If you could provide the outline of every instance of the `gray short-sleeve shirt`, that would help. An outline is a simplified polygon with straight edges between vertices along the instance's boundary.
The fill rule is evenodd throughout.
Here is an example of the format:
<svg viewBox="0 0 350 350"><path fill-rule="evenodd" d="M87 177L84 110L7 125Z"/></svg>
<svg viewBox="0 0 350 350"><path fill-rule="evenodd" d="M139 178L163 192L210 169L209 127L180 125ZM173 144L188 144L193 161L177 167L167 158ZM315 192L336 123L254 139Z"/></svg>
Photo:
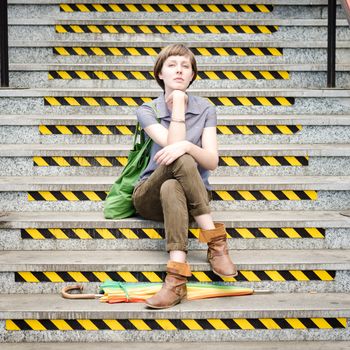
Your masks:
<svg viewBox="0 0 350 350"><path fill-rule="evenodd" d="M187 109L185 113L186 137L186 140L200 147L202 146L201 138L204 127L216 127L217 123L217 119L215 106L211 104L208 100L198 96L188 95L188 102ZM143 129L153 124L158 124L157 117L160 119L161 124L168 129L170 124L171 114L166 105L163 93L160 96L151 102L145 103L137 109L136 113L138 121ZM154 142L151 149L150 159L151 159L147 167L140 176L140 182L151 175L158 165L154 160L155 155L162 147ZM211 188L208 181L209 174L208 170L198 165L198 169L200 174L207 189L210 190ZM151 106L154 102L160 115L157 116Z"/></svg>

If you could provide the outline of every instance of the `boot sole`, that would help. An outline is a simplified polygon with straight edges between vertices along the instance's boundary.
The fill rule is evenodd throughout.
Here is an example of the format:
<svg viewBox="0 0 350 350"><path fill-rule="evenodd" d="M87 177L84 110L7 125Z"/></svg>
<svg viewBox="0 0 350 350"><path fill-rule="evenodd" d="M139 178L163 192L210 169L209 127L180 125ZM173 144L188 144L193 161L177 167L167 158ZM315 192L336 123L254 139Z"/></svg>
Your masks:
<svg viewBox="0 0 350 350"><path fill-rule="evenodd" d="M214 270L212 270L213 273L220 277L227 277L225 278L229 277L233 277L232 278L237 276L238 274L238 272L234 273L236 274L228 275L223 275L218 273Z"/></svg>
<svg viewBox="0 0 350 350"><path fill-rule="evenodd" d="M181 303L183 303L187 301L187 299L183 299L171 305L167 306L161 306L163 307L156 306L149 304L146 302L145 303L147 307L154 309L165 309L170 308L177 305Z"/></svg>

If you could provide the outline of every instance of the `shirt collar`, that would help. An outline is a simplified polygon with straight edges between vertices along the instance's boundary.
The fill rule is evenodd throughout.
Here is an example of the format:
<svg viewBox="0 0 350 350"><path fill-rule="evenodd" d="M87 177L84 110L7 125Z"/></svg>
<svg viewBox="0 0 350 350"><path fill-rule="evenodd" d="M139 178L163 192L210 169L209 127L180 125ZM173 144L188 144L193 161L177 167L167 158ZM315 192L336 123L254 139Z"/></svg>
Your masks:
<svg viewBox="0 0 350 350"><path fill-rule="evenodd" d="M191 114L198 115L202 113L203 107L197 103L193 95L188 94L188 103L186 111L186 114ZM156 102L158 110L159 110L160 118L169 117L171 116L171 113L167 107L166 103L165 102L164 93L158 97Z"/></svg>

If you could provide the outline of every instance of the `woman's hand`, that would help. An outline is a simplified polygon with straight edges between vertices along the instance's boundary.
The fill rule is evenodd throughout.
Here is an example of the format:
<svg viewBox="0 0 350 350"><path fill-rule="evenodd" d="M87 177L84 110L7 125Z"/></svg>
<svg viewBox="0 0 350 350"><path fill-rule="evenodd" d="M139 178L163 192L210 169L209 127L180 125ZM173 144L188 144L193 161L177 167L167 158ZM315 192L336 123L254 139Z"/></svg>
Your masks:
<svg viewBox="0 0 350 350"><path fill-rule="evenodd" d="M155 162L159 165L168 165L175 161L178 158L184 154L189 152L188 151L191 143L185 140L184 141L180 141L166 146L164 148L157 152L154 158Z"/></svg>
<svg viewBox="0 0 350 350"><path fill-rule="evenodd" d="M187 105L188 99L188 95L183 91L179 90L175 90L170 93L170 94L166 99L166 101L165 101L171 111L172 109L174 104L182 104L185 106Z"/></svg>

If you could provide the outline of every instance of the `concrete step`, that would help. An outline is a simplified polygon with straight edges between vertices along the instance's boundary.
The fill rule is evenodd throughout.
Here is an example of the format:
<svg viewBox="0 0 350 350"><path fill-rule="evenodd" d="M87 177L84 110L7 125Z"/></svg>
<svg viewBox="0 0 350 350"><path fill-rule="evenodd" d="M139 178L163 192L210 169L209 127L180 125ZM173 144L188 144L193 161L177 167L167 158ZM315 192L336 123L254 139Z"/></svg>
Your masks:
<svg viewBox="0 0 350 350"><path fill-rule="evenodd" d="M95 73L88 71L79 72L77 71L51 71L49 72L14 72L10 74L11 87L26 88L34 87L39 88L108 88L157 88L158 86L154 79L137 80L132 78L132 73L125 71L115 71L115 74L110 71L101 73L105 78L97 79ZM270 71L264 72L258 71L240 72L232 72L232 75L238 77L229 79L227 78L220 79L221 71L214 72L214 78L209 80L210 73L206 74L200 74L202 79L197 79L193 86L196 88L210 88L214 89L219 88L280 88L324 88L327 79L326 72L304 72ZM350 88L350 72L337 72L336 79L338 88ZM74 79L77 75L93 78L79 79ZM146 77L148 72L138 72L142 76ZM60 76L66 76L74 78L61 79ZM34 86L32 82L35 82Z"/></svg>
<svg viewBox="0 0 350 350"><path fill-rule="evenodd" d="M143 350L148 347L151 348L156 348L160 350L180 350L185 347L189 349L198 349L199 346L204 350L217 350L218 342L205 342L195 342L147 343L102 343L100 342L92 343L12 343L2 344L2 350L78 350L83 347L87 350L97 350L110 347L115 348L119 348L125 350ZM220 341L220 348L224 350L229 350L233 347L238 350L278 350L282 348L289 350L299 349L302 350L317 350L321 348L325 350L332 350L335 348L338 350L346 350L350 349L350 342L346 341L287 341L281 342L277 341L235 342L226 342Z"/></svg>
<svg viewBox="0 0 350 350"><path fill-rule="evenodd" d="M135 125L137 120L135 114L104 114L100 115L98 114L88 115L84 114L80 115L76 114L71 115L45 114L0 114L0 125L4 125L8 126L15 125L19 126L60 125ZM288 125L337 126L350 126L350 114L279 114L262 115L256 114L235 115L225 114L218 114L218 124L225 125Z"/></svg>
<svg viewBox="0 0 350 350"><path fill-rule="evenodd" d="M102 212L14 212L4 213L0 218L0 234L2 238L1 250L107 250L111 249L120 250L130 249L135 250L164 250L165 240L164 224L135 217L122 220L108 220L104 219ZM228 245L232 249L350 249L350 244L348 238L350 230L350 219L336 211L284 211L258 211L213 211L213 220L225 223L228 234ZM189 249L194 250L203 249L202 245L198 241L198 230L195 223L191 223L188 235L189 239Z"/></svg>
<svg viewBox="0 0 350 350"><path fill-rule="evenodd" d="M88 113L101 113L105 111L109 113L121 113L125 114L127 110L135 112L135 107L159 95L160 89L149 89L146 94L144 89L101 89L95 90L83 89L9 89L0 91L0 105L4 114L25 112L30 108L33 113ZM302 114L315 112L320 113L349 114L349 108L348 102L350 95L350 89L245 89L213 89L209 90L191 89L192 94L207 97L218 106L217 111L220 115L225 109L227 113L242 113L249 114L253 111L257 113L298 113Z"/></svg>
<svg viewBox="0 0 350 350"><path fill-rule="evenodd" d="M2 329L2 338L9 342L21 340L41 342L48 341L52 342L73 340L77 342L84 340L89 342L114 341L132 342L136 340L149 341L174 341L174 330L179 329L176 333L176 341L192 341L195 336L196 341L209 341L220 339L220 341L245 341L250 340L269 341L278 339L289 340L325 340L330 337L334 340L349 340L347 323L350 301L348 294L321 293L317 294L282 294L275 293L268 295L254 295L250 296L199 300L180 304L170 309L161 311L147 310L142 303L117 304L113 305L104 304L94 300L82 300L78 301L66 300L57 295L0 295L1 317L6 323L7 329ZM91 320L96 326L87 321L81 325L75 321L80 319ZM70 331L45 331L48 329L70 329ZM113 320L118 321L106 324L102 320ZM216 323L210 325L209 319ZM29 321L38 319L38 323ZM116 329L108 333L107 329ZM67 327L67 322L73 326ZM137 320L144 320L140 324ZM80 330L76 331L78 324ZM47 322L48 319L55 322Z"/></svg>
<svg viewBox="0 0 350 350"><path fill-rule="evenodd" d="M350 207L350 185L349 176L284 176L218 177L214 176L209 179L213 188L211 206L212 210L231 210L236 209L243 210L247 209L254 210L344 210ZM4 211L22 210L42 210L67 211L102 210L103 200L115 180L115 176L85 177L72 176L62 177L57 176L21 177L0 177L0 197L3 203L2 207Z"/></svg>
<svg viewBox="0 0 350 350"><path fill-rule="evenodd" d="M288 145L282 144L226 144L222 145L219 137L219 166L212 174L216 176L277 175L349 175L350 171L348 164L350 153L350 144L292 144ZM107 144L94 143L84 144L0 144L0 176L18 175L18 168L22 168L21 175L60 176L67 175L98 176L102 175L109 176L115 176L119 175L127 161L127 156L130 149L132 140L128 138L123 144L114 144L111 137L107 139L111 142ZM71 143L71 136L65 136L66 141ZM16 129L11 133L13 141L16 134ZM55 142L54 137L50 136L50 142ZM85 137L85 141L89 142L89 137ZM44 137L42 142L46 142ZM95 140L100 142L100 138Z"/></svg>

